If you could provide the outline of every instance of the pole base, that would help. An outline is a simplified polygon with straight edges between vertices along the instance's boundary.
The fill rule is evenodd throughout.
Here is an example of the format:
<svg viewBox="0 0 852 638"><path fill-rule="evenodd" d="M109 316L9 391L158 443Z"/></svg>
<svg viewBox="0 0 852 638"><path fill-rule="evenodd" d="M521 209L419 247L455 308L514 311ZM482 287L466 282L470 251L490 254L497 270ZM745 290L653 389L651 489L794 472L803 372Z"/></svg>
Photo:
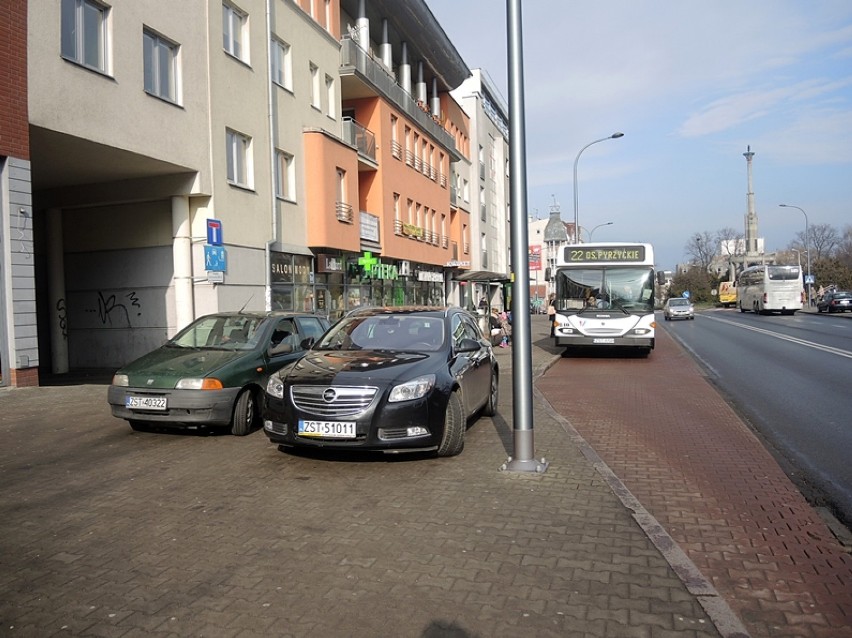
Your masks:
<svg viewBox="0 0 852 638"><path fill-rule="evenodd" d="M513 459L512 457L508 457L507 461L500 467L500 471L529 472L542 473L546 472L549 465L545 458L538 460L533 459L527 460Z"/></svg>

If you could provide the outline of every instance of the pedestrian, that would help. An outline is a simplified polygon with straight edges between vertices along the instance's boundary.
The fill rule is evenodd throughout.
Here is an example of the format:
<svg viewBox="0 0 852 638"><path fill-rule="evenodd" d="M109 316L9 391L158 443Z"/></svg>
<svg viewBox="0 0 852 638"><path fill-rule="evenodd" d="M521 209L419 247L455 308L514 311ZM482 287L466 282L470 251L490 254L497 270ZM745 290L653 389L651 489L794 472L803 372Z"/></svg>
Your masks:
<svg viewBox="0 0 852 638"><path fill-rule="evenodd" d="M501 347L507 347L511 345L512 326L509 320L509 316L505 310L499 314L500 327L502 336Z"/></svg>
<svg viewBox="0 0 852 638"><path fill-rule="evenodd" d="M555 295L551 294L548 299L547 313L548 319L550 326L550 336L553 337L555 336L555 317L556 313L555 302Z"/></svg>

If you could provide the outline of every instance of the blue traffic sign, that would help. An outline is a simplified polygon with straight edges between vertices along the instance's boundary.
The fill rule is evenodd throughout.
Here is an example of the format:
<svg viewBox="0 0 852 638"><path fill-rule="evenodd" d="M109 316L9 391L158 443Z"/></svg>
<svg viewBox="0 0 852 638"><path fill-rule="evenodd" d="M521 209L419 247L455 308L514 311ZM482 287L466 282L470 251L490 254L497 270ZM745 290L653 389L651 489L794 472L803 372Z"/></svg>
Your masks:
<svg viewBox="0 0 852 638"><path fill-rule="evenodd" d="M214 219L207 219L207 243L214 246L221 246L223 242L222 224L220 220Z"/></svg>
<svg viewBox="0 0 852 638"><path fill-rule="evenodd" d="M224 247L220 246L215 246L205 245L204 248L205 266L205 270L210 271L218 271L222 272L226 271L226 252Z"/></svg>
<svg viewBox="0 0 852 638"><path fill-rule="evenodd" d="M689 299L690 297L690 292L687 290L688 291L684 291L682 295L684 298Z"/></svg>

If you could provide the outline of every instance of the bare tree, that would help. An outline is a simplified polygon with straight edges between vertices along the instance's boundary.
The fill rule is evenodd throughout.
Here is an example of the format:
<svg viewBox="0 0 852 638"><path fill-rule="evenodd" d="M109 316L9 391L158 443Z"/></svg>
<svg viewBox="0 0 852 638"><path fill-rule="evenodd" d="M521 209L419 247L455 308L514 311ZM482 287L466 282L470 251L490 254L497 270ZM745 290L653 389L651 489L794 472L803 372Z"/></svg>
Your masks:
<svg viewBox="0 0 852 638"><path fill-rule="evenodd" d="M718 242L716 238L707 231L701 233L697 233L690 238L685 247L685 254L691 259L691 263L700 268L702 272L707 272L713 260L713 256L717 254Z"/></svg>
<svg viewBox="0 0 852 638"><path fill-rule="evenodd" d="M834 254L841 242L841 236L834 227L829 224L814 224L809 227L811 258L812 261L831 258ZM803 230L796 234L795 240L791 243L791 247L804 250L807 245L805 241L805 234Z"/></svg>
<svg viewBox="0 0 852 638"><path fill-rule="evenodd" d="M852 226L846 226L843 230L843 232L835 252L836 256L840 262L848 268L852 268Z"/></svg>
<svg viewBox="0 0 852 638"><path fill-rule="evenodd" d="M720 252L721 256L728 258L744 254L745 250L744 234L731 227L727 227L721 229L716 232L716 239Z"/></svg>

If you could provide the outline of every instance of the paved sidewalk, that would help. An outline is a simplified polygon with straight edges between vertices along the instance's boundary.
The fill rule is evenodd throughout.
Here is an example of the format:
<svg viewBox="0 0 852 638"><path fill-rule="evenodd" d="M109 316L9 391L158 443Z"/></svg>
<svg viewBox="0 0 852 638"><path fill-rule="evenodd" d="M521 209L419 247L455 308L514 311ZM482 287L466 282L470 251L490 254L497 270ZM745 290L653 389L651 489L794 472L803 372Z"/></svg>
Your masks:
<svg viewBox="0 0 852 638"><path fill-rule="evenodd" d="M464 453L453 459L284 454L257 432L247 438L135 432L109 414L105 386L97 383L0 391L0 636L410 636L415 637L630 636L850 636L848 617L849 560L817 520L797 539L795 557L803 570L821 569L792 586L786 556L759 552L747 557L738 543L752 540L726 519L732 494L708 490L699 479L709 461L694 458L714 446L675 450L692 460L673 470L652 442L675 438L673 430L636 422L636 401L668 419L665 408L625 386L618 412L592 418L592 409L568 398L589 396L607 386L590 360L562 359L549 342L545 317L533 317L533 366L536 374L535 449L551 463L546 474L498 472L512 448L512 348L497 349L502 368L500 414L480 419L469 428ZM765 454L749 449L750 439L677 345L662 334L658 349L636 366L681 366L698 410L693 421L712 440L718 424L739 433L735 446L715 445L731 462L713 472L733 471L740 448L752 456L747 466L763 487L754 499L754 480L743 484L740 499L759 509L776 498L790 521L811 520L812 512ZM573 375L594 381L582 393ZM630 444L620 449L612 443L623 437Z"/></svg>

